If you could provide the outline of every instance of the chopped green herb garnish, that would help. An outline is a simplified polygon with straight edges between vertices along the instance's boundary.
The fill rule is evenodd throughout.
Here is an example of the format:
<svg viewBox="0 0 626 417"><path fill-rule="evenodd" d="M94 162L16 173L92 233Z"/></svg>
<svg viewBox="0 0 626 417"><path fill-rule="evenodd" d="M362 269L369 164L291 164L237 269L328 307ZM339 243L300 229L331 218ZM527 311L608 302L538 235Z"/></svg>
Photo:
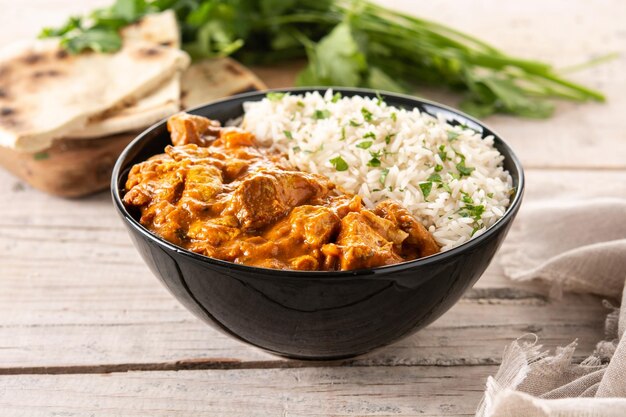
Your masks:
<svg viewBox="0 0 626 417"><path fill-rule="evenodd" d="M438 164L435 167L435 172L441 172L443 170L443 166Z"/></svg>
<svg viewBox="0 0 626 417"><path fill-rule="evenodd" d="M396 134L387 134L384 139L386 144L390 144L390 143L392 139Z"/></svg>
<svg viewBox="0 0 626 417"><path fill-rule="evenodd" d="M43 151L42 152L38 152L33 155L33 158L36 160L44 160L49 158L49 154L47 152Z"/></svg>
<svg viewBox="0 0 626 417"><path fill-rule="evenodd" d="M460 135L461 134L457 132L452 130L448 130L447 132L448 140L452 142L453 141L457 139Z"/></svg>
<svg viewBox="0 0 626 417"><path fill-rule="evenodd" d="M325 119L331 116L331 112L329 110L323 109L325 110L315 110L313 115L312 117L317 120L324 119Z"/></svg>
<svg viewBox="0 0 626 417"><path fill-rule="evenodd" d="M389 170L388 168L384 168L381 172L380 179L379 177L379 182L384 186L387 176L389 172Z"/></svg>
<svg viewBox="0 0 626 417"><path fill-rule="evenodd" d="M373 143L372 141L365 141L357 144L356 147L362 149L367 149L371 147Z"/></svg>
<svg viewBox="0 0 626 417"><path fill-rule="evenodd" d="M436 182L441 183L442 181L440 174L434 173L428 177L427 181L434 182Z"/></svg>
<svg viewBox="0 0 626 417"><path fill-rule="evenodd" d="M341 93L337 92L333 95L333 96L331 100L332 103L335 103L339 101L342 97Z"/></svg>
<svg viewBox="0 0 626 417"><path fill-rule="evenodd" d="M298 146L296 146L292 148L293 152L300 152L301 150L302 149Z"/></svg>
<svg viewBox="0 0 626 417"><path fill-rule="evenodd" d="M442 187L446 192L450 193L452 192L450 187L448 183L441 183Z"/></svg>
<svg viewBox="0 0 626 417"><path fill-rule="evenodd" d="M381 163L380 159L376 157L371 157L373 158L368 161L367 165L371 167L378 167L382 164Z"/></svg>
<svg viewBox="0 0 626 417"><path fill-rule="evenodd" d="M342 126L341 132L341 136L340 140L343 141L347 138L346 137L345 126Z"/></svg>
<svg viewBox="0 0 626 417"><path fill-rule="evenodd" d="M289 131L286 130L284 131L283 132L285 136L286 137L291 140L293 139L292 133Z"/></svg>
<svg viewBox="0 0 626 417"><path fill-rule="evenodd" d="M489 198L493 198L494 197L494 193L491 192L487 194L488 199Z"/></svg>
<svg viewBox="0 0 626 417"><path fill-rule="evenodd" d="M344 159L340 156L338 156L328 161L334 166L337 171L344 171L348 170L348 165Z"/></svg>
<svg viewBox="0 0 626 417"><path fill-rule="evenodd" d="M303 101L299 100L296 103L297 106L301 107L305 107L305 105Z"/></svg>
<svg viewBox="0 0 626 417"><path fill-rule="evenodd" d="M350 125L354 127L358 127L362 125L362 123L358 123L358 122L354 120L350 120L349 123Z"/></svg>
<svg viewBox="0 0 626 417"><path fill-rule="evenodd" d="M397 116L396 112L392 112L390 116L393 121L396 122L397 120Z"/></svg>
<svg viewBox="0 0 626 417"><path fill-rule="evenodd" d="M378 104L379 106L384 103L384 100L378 91L376 91L377 102L377 106Z"/></svg>
<svg viewBox="0 0 626 417"><path fill-rule="evenodd" d="M428 197L431 192L432 188L432 183L430 182L423 182L425 183L420 183L419 186L425 199Z"/></svg>
<svg viewBox="0 0 626 417"><path fill-rule="evenodd" d="M365 121L371 122L373 118L373 114L367 109L364 106L362 109L361 107L361 112Z"/></svg>
<svg viewBox="0 0 626 417"><path fill-rule="evenodd" d="M454 179L459 180L461 177L458 173L450 172L449 173L450 177L452 177Z"/></svg>
<svg viewBox="0 0 626 417"><path fill-rule="evenodd" d="M440 145L438 149L439 149L439 151L438 153L442 161L444 162L448 159L447 154L447 152L445 148L445 145Z"/></svg>
<svg viewBox="0 0 626 417"><path fill-rule="evenodd" d="M463 192L461 192L462 196L462 201L467 204L473 204L473 200L467 193Z"/></svg>
<svg viewBox="0 0 626 417"><path fill-rule="evenodd" d="M372 132L367 132L363 137L364 139L369 138L376 139L376 135Z"/></svg>
<svg viewBox="0 0 626 417"><path fill-rule="evenodd" d="M458 170L461 177L464 176L469 176L476 169L474 168L465 166L465 159L463 158L456 166L457 170Z"/></svg>
<svg viewBox="0 0 626 417"><path fill-rule="evenodd" d="M288 95L288 93L280 92L270 92L266 94L267 99L271 101L278 101Z"/></svg>
<svg viewBox="0 0 626 417"><path fill-rule="evenodd" d="M458 211L459 215L463 217L472 217L475 221L479 221L485 209L484 205L476 205L466 202L465 206ZM471 197L470 199L468 195L469 200L471 201ZM465 195L464 197L464 203L465 201Z"/></svg>
<svg viewBox="0 0 626 417"><path fill-rule="evenodd" d="M471 233L470 237L473 237L475 233L481 229L484 225L482 224L477 224L473 229Z"/></svg>

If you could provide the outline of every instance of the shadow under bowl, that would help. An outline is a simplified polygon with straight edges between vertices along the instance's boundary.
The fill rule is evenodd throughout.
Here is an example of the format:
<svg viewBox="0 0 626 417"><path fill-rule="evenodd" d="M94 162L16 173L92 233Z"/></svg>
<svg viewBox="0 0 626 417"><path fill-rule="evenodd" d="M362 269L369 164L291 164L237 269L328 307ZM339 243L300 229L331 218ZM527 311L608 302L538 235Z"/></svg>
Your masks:
<svg viewBox="0 0 626 417"><path fill-rule="evenodd" d="M431 323L453 306L484 272L505 237L521 203L524 187L524 178L521 164L510 148L499 136L476 120L446 106L408 96L386 93L381 95L388 104L399 107L414 108L432 115L443 114L451 124L463 124L481 133L483 137L493 134L495 146L504 157L504 167L512 177L515 191L505 215L483 234L451 250L425 258L394 265L363 270L327 272L274 270L240 265L199 255L173 245L139 224L137 213L129 212L122 201L127 174L133 165L161 152L170 141L165 121L156 124L137 137L120 156L113 171L111 188L114 204L136 247L151 270L182 304L205 322L231 336L270 352L291 358L328 360L355 356L389 344L409 335ZM232 97L194 109L189 112L224 122L243 115L243 102L261 100L267 92L256 92ZM356 95L376 97L375 90L336 88L344 96ZM273 90L295 94L311 91L323 92L327 88L302 88Z"/></svg>

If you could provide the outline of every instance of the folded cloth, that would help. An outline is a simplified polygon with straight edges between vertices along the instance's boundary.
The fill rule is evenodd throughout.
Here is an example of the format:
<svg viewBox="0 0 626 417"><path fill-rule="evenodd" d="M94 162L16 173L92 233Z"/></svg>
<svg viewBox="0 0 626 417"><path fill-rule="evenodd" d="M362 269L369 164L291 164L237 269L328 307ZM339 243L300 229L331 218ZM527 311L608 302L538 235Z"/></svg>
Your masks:
<svg viewBox="0 0 626 417"><path fill-rule="evenodd" d="M541 279L552 285L555 293L570 291L597 294L612 299L608 304L622 301L622 308L608 315L606 324L607 340L599 343L595 353L580 364L573 364L572 359L576 343L558 349L553 356L544 351L535 338L523 337L506 347L500 368L495 376L488 378L486 392L477 412L476 417L565 417L626 416L626 293L624 289L626 278L626 199L608 199L546 201L527 204L521 212L501 252L501 259L506 275L513 280Z"/></svg>

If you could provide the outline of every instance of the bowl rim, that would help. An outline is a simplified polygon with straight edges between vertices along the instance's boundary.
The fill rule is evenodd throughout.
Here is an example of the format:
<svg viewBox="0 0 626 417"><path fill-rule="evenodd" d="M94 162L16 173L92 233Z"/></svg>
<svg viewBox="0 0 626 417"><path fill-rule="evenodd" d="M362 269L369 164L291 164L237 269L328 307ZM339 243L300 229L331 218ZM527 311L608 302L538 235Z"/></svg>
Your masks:
<svg viewBox="0 0 626 417"><path fill-rule="evenodd" d="M394 273L417 267L440 263L477 247L490 238L513 218L519 209L524 194L525 182L524 171L521 162L510 146L492 129L475 118L449 106L433 101L409 95L365 88L330 86L313 86L309 87L277 88L243 93L206 103L183 111L191 113L232 101L248 98L262 97L271 92L293 93L322 92L329 90L359 94L378 95L429 106L451 113L460 118L471 122L483 128L483 138L485 131L499 141L508 154L508 158L517 172L518 182L513 198L503 216L499 219L482 234L446 251L409 261L389 265L363 269L339 271L315 271L285 270L251 266L218 259L195 253L171 243L143 226L128 212L122 200L119 184L123 164L137 145L145 140L144 138L167 123L167 118L161 120L146 129L128 144L117 159L112 172L111 183L111 192L114 205L125 222L137 232L158 245L198 262L206 263L236 271L261 274L269 274L278 276L324 278L333 279L363 275L373 275Z"/></svg>

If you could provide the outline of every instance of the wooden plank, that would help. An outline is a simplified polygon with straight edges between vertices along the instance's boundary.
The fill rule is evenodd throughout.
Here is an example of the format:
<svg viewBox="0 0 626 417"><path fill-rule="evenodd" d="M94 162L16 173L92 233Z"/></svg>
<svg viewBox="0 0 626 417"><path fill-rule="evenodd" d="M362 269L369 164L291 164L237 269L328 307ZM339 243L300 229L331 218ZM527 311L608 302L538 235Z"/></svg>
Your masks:
<svg viewBox="0 0 626 417"><path fill-rule="evenodd" d="M106 314L98 321L64 320L61 316L58 323L39 323L33 319L31 325L15 325L1 324L0 329L0 373L83 372L93 369L105 371L121 369L236 368L246 367L248 363L272 363L276 365L286 361L240 343L211 329L183 311L169 311L162 305L153 305L153 312L132 311L132 321L124 323L107 320ZM559 302L542 302L535 298L515 300L488 298L480 300L463 300L435 323L417 334L392 345L356 359L338 362L333 364L384 365L475 365L499 363L503 348L513 340L529 332L537 333L544 344L550 347L568 344L576 338L580 341L577 357L581 359L589 355L603 335L603 318L606 313L597 299L590 297L570 296ZM88 301L72 304L72 308L78 310L94 301ZM302 366L294 361L288 361L283 366ZM181 319L166 318L171 315L186 317Z"/></svg>
<svg viewBox="0 0 626 417"><path fill-rule="evenodd" d="M387 416L396 415L419 416L472 416L482 395L487 375L495 373L495 366L446 368L438 367L379 367L276 369L261 369L221 371L141 372L116 373L107 375L45 375L0 377L0 407L3 417L63 415L67 417L78 416L119 416L184 417L205 416L217 417L248 416Z"/></svg>

